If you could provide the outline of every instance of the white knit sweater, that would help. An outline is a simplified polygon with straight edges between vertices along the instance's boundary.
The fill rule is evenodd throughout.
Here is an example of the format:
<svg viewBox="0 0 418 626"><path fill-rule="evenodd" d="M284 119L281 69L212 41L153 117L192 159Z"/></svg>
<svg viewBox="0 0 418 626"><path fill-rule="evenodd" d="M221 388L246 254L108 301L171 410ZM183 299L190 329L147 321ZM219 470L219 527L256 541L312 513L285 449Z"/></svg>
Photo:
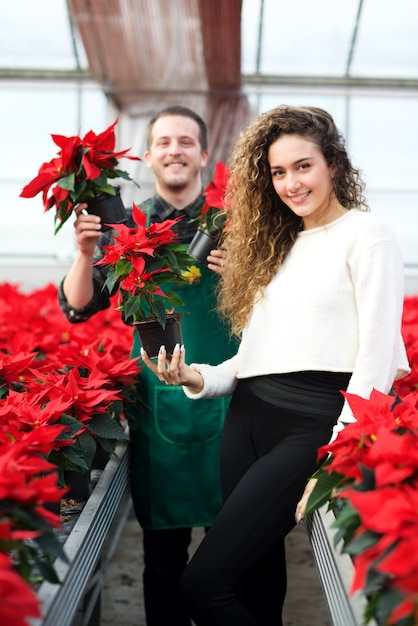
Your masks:
<svg viewBox="0 0 418 626"><path fill-rule="evenodd" d="M186 394L193 398L231 395L238 379L273 373L284 373L311 370L320 371L353 372L347 392L368 398L373 388L388 394L395 379L407 375L410 371L401 334L404 280L402 258L391 229L378 221L374 215L354 208L330 224L301 232L282 266L267 287L263 296L255 304L236 356L217 366L192 364L204 376L204 389L198 394L192 394L184 387ZM342 423L355 420L346 402L332 438L344 427Z"/></svg>

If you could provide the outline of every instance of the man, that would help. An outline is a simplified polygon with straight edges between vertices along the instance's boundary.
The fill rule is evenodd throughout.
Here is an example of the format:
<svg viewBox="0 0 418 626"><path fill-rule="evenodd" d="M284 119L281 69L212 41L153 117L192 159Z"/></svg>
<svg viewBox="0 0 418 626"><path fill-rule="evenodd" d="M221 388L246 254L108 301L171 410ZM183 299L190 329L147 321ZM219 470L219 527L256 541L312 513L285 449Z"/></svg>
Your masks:
<svg viewBox="0 0 418 626"><path fill-rule="evenodd" d="M224 399L188 400L180 387L167 387L145 367L138 379L139 400L130 422L131 452L131 492L136 516L143 529L144 560L145 564L143 578L145 609L148 626L190 626L191 622L177 595L177 584L187 563L192 527L210 527L221 505L219 486L219 447L221 430L228 402ZM201 117L186 107L172 106L161 111L149 122L145 162L155 175L155 195L140 206L151 223L184 216L175 226L182 242L190 242L197 228L196 218L204 202L201 173L208 161L207 128ZM215 288L224 252L217 250L210 253L208 267L198 265L201 275L199 280L180 288L180 296L185 304L182 322L183 336L189 359L215 364L233 355L236 348L215 312ZM98 253L97 246L106 245L111 234L102 236L100 218L80 212L86 205L80 205L75 225L78 248L76 258L60 288L60 305L70 321L82 322L99 310L109 306L108 294L101 289L105 278L102 267L92 267ZM134 333L133 355L139 355L140 347L138 336Z"/></svg>

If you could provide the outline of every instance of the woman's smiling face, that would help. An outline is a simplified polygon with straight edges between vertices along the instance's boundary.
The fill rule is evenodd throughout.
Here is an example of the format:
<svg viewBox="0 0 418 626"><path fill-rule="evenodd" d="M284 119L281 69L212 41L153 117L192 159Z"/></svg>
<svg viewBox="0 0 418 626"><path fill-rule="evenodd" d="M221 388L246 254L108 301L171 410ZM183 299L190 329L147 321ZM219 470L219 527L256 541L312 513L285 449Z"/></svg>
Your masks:
<svg viewBox="0 0 418 626"><path fill-rule="evenodd" d="M333 191L332 170L328 165L320 149L317 144L301 136L288 134L280 137L270 145L268 152L268 158L274 189L283 202L297 215L302 218L305 230L329 223L343 214L344 209L337 200Z"/></svg>

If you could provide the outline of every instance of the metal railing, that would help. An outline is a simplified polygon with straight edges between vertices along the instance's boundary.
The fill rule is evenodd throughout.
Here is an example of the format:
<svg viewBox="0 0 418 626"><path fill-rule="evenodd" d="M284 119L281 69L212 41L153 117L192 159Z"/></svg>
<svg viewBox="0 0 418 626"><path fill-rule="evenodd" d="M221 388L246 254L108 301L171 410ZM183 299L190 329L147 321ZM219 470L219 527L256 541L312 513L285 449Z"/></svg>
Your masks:
<svg viewBox="0 0 418 626"><path fill-rule="evenodd" d="M31 620L31 626L72 626L77 618L77 626L100 626L100 596L103 584L106 554L112 554L131 508L128 485L128 460L129 454L128 443L124 441L118 444L115 451L116 457L112 456L108 462L74 526L64 544L64 550L68 558L68 564L58 559L53 566L62 584L58 585L47 582L42 583L37 594L40 600L43 619Z"/></svg>
<svg viewBox="0 0 418 626"><path fill-rule="evenodd" d="M332 512L327 512L327 507L325 506L306 517L307 530L311 543L314 556L333 626L362 626L364 622L364 613L366 605L366 599L362 593L350 594L350 589L354 573L353 563L349 555L341 553L334 545L336 529L331 526L335 518ZM367 626L378 626L375 621L371 620Z"/></svg>

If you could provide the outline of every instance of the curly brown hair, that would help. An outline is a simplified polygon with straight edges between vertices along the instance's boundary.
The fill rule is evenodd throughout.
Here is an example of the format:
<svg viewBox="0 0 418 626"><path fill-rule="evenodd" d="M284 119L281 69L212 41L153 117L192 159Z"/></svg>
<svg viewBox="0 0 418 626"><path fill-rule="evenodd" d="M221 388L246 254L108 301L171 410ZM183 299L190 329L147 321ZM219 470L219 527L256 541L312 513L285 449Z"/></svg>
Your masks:
<svg viewBox="0 0 418 626"><path fill-rule="evenodd" d="M364 184L359 171L352 165L346 150L344 140L329 113L317 107L281 105L260 115L252 125L242 132L236 143L231 157L230 174L226 196L226 202L229 225L223 241L228 252L227 260L219 287L219 311L229 321L233 334L240 335L247 322L256 298L260 297L289 252L299 232L303 227L302 219L293 213L283 202L274 190L268 159L269 146L283 135L296 135L311 140L320 148L328 166L334 168L333 191L340 204L347 209L355 208L369 210L363 194Z"/></svg>

